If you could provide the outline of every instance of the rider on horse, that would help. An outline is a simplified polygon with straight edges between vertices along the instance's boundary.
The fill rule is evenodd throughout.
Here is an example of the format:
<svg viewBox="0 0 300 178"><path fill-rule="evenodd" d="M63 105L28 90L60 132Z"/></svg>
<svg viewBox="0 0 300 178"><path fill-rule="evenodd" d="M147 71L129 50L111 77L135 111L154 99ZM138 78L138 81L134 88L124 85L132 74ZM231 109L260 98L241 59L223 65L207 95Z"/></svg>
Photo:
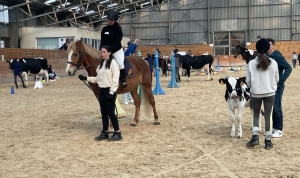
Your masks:
<svg viewBox="0 0 300 178"><path fill-rule="evenodd" d="M118 19L118 13L112 10L107 13L107 21L108 25L103 28L101 32L101 41L100 48L101 50L102 46L107 45L111 47L112 49L112 55L117 62L119 66L120 70L120 79L122 83L121 84L122 87L125 88L127 87L126 77L126 73L124 65L124 57L125 59L124 52L122 46L121 41L123 37L123 33L121 28L119 24L116 22Z"/></svg>

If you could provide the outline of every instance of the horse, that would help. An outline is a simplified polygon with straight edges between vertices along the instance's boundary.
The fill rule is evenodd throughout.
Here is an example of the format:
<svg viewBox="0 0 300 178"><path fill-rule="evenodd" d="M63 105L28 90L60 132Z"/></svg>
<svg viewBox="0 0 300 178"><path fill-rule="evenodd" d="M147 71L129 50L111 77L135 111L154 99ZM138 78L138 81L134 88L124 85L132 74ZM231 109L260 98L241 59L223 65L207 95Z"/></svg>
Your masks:
<svg viewBox="0 0 300 178"><path fill-rule="evenodd" d="M163 73L163 76L167 76L167 68L168 68L166 59L162 57L159 57L158 60L159 66L161 69Z"/></svg>
<svg viewBox="0 0 300 178"><path fill-rule="evenodd" d="M128 85L126 88L122 88L120 82L117 90L117 94L122 94L130 92L133 98L135 106L135 114L133 122L130 124L135 127L139 121L140 110L141 100L139 97L137 90L140 83L143 89L142 93L143 109L144 113L148 116L150 115L151 105L153 110L154 116L154 125L160 125L156 109L154 97L152 93L152 86L150 69L147 61L143 60L137 56L129 56L125 58L130 62L130 63L135 74L130 78L126 79ZM99 65L101 60L99 53L95 49L90 46L83 43L82 40L78 40L69 44L67 49L68 59L66 70L69 76L74 76L77 70L83 68L88 72L88 76L97 76L96 69ZM89 83L89 85L99 102L99 94L100 89L97 84Z"/></svg>
<svg viewBox="0 0 300 178"><path fill-rule="evenodd" d="M235 47L234 52L235 50L234 58L238 58L236 57L241 54L242 58L246 61L246 64L250 63L248 62L256 58L257 54L257 52L252 50L248 50L248 49L243 47L239 45Z"/></svg>

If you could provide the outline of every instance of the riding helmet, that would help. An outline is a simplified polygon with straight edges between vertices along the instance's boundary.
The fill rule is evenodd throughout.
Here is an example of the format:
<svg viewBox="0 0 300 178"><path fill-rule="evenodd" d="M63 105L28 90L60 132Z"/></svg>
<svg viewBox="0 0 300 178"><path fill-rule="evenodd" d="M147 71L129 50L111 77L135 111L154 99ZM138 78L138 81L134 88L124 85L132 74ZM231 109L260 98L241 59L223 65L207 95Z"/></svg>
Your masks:
<svg viewBox="0 0 300 178"><path fill-rule="evenodd" d="M259 53L265 53L270 49L270 45L269 41L264 38L263 38L259 40L258 40L256 44L256 48Z"/></svg>
<svg viewBox="0 0 300 178"><path fill-rule="evenodd" d="M107 15L107 19L111 19L117 21L118 19L118 13L115 11L111 10L109 11L108 11Z"/></svg>

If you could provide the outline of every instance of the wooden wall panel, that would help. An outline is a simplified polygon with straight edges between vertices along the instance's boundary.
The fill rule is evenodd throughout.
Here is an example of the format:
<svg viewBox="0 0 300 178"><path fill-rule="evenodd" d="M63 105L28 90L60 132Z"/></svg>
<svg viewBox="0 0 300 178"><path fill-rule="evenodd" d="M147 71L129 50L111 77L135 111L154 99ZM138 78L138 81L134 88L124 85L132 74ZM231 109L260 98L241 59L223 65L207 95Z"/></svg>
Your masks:
<svg viewBox="0 0 300 178"><path fill-rule="evenodd" d="M65 71L66 66L67 62L67 56L66 51L62 50L51 50L31 49L10 48L4 48L0 49L0 81L1 83L6 82L13 82L13 75L12 71L8 68L8 64L6 61L16 57L21 58L26 58L24 57L33 58L42 57L47 59L49 65L52 65L52 68L55 69L58 76L65 76L67 75ZM2 55L4 55L4 59L2 62Z"/></svg>

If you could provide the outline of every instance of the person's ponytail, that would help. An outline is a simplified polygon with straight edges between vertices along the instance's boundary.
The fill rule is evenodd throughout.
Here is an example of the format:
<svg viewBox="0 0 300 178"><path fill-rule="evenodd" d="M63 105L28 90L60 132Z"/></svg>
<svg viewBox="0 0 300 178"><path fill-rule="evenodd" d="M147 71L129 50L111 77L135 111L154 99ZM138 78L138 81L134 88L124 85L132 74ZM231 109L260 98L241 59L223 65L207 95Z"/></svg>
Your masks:
<svg viewBox="0 0 300 178"><path fill-rule="evenodd" d="M258 53L258 61L257 68L260 68L265 71L265 69L266 71L271 63L271 60L266 55L262 53Z"/></svg>

